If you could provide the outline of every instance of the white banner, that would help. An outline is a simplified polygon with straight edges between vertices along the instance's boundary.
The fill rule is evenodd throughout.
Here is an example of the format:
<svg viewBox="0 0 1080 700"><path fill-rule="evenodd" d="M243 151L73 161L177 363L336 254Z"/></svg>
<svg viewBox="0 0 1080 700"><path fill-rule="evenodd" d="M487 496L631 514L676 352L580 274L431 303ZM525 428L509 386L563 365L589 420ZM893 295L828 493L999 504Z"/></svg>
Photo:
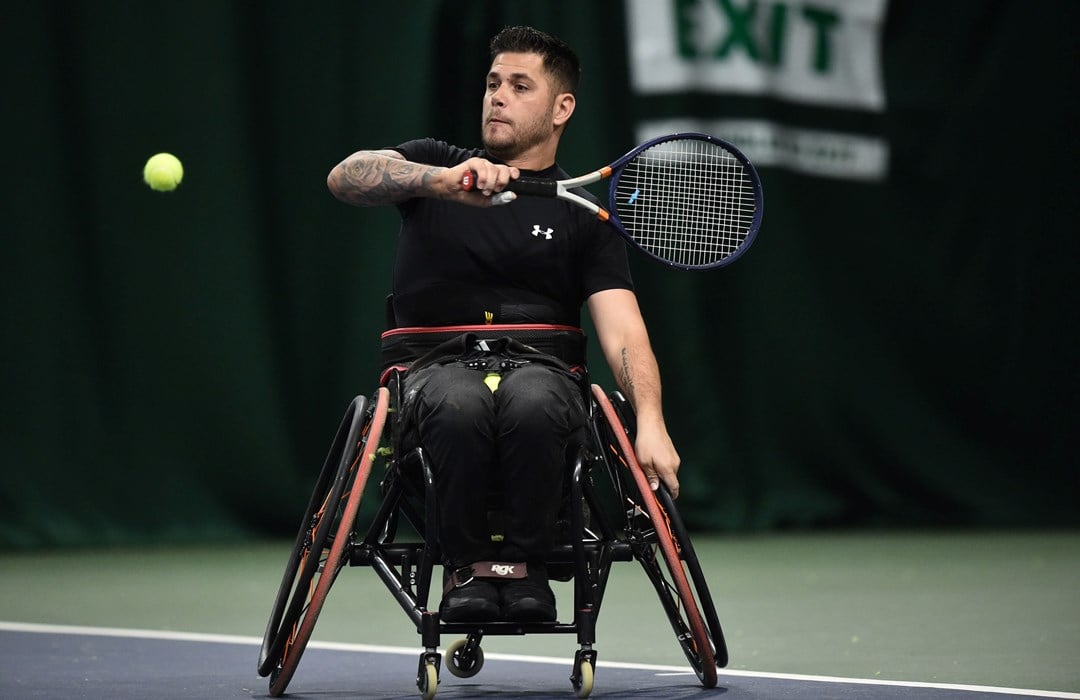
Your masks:
<svg viewBox="0 0 1080 700"><path fill-rule="evenodd" d="M682 132L698 132L710 134L736 145L755 165L784 167L789 170L815 176L871 181L883 179L887 175L889 149L885 141L880 138L778 125L764 120L737 120L682 118L650 121L639 124L637 130L637 143L663 135Z"/></svg>
<svg viewBox="0 0 1080 700"><path fill-rule="evenodd" d="M773 0L627 0L630 37L632 86L639 95L684 92L733 93L769 97L808 104L882 112L886 106L880 62L880 39L886 0L813 0L809 2L785 2Z"/></svg>

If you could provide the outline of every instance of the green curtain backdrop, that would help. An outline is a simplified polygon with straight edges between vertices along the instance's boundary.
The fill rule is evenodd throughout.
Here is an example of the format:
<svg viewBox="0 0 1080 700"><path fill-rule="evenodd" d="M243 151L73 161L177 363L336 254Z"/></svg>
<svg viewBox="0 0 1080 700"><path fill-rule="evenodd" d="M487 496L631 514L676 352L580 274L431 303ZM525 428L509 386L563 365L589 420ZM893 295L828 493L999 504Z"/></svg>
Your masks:
<svg viewBox="0 0 1080 700"><path fill-rule="evenodd" d="M578 47L586 69L578 107L560 158L570 172L604 163L632 146L638 120L679 110L784 112L785 104L744 99L635 97L629 85L626 9L622 2L245 3L13 2L1 11L6 101L2 271L3 420L0 426L0 546L77 545L291 535L340 414L354 394L371 392L397 222L395 211L346 208L328 196L324 176L347 153L429 135L470 146L476 142L488 37L507 23L533 23ZM684 516L695 528L740 531L798 527L1077 526L1077 355L1076 52L1071 32L1080 19L1076 2L992 2L892 3L881 34L886 110L871 120L890 145L889 173L883 181L856 183L765 167L766 223L752 251L732 267L709 273L677 273L634 258L634 274L664 376L668 420L684 460ZM181 157L187 174L177 193L155 194L140 182L144 159L163 149ZM811 110L809 119L827 129L834 114ZM595 376L610 385L594 349Z"/></svg>

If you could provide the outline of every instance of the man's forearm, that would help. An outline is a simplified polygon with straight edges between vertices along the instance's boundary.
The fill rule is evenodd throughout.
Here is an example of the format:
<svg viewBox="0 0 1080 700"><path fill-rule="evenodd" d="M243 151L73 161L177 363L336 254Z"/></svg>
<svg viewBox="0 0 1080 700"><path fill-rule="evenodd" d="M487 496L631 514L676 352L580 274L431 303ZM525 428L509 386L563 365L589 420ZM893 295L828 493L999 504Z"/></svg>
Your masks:
<svg viewBox="0 0 1080 700"><path fill-rule="evenodd" d="M659 369L654 355L647 344L628 344L620 349L617 363L613 367L616 381L632 405L639 420L662 420L662 402Z"/></svg>
<svg viewBox="0 0 1080 700"><path fill-rule="evenodd" d="M328 178L328 187L339 200L355 206L377 206L395 204L415 197L436 195L434 179L444 168L411 162L372 151L361 151L349 156L332 170Z"/></svg>

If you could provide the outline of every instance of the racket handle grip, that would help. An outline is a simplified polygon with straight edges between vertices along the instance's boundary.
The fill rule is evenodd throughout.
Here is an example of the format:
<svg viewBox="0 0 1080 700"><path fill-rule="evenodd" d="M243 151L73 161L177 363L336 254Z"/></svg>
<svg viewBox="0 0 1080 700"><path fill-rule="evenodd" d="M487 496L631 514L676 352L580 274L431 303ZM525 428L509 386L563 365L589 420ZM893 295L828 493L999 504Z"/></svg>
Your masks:
<svg viewBox="0 0 1080 700"><path fill-rule="evenodd" d="M520 194L553 198L557 196L558 192L558 182L552 179L525 177L519 177L508 184L507 190Z"/></svg>
<svg viewBox="0 0 1080 700"><path fill-rule="evenodd" d="M505 191L514 192L520 194L553 198L557 196L558 190L557 180L542 178L521 177L510 182ZM462 179L462 188L466 191L471 191L476 187L477 175L476 171L468 171Z"/></svg>

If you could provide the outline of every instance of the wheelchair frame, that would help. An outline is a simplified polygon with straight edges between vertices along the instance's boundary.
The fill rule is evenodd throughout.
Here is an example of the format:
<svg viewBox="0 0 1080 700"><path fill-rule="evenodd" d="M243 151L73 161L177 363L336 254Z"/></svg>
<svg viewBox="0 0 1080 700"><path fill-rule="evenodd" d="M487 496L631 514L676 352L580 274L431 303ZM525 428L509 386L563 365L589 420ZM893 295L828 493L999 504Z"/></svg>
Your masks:
<svg viewBox="0 0 1080 700"><path fill-rule="evenodd" d="M594 649L596 625L612 564L621 561L638 561L656 590L677 639L703 687L710 688L717 683L717 668L726 666L728 659L724 637L702 570L672 498L664 485L652 492L632 448L634 420L631 407L617 391L609 395L593 384L589 404L590 443L575 451L569 482L569 544L557 544L546 562L553 578L574 581L574 619L569 622L444 622L439 619L438 598L428 607L434 568L439 563L436 498L432 467L420 446L400 455L396 448L396 408L401 405L402 374L392 369L371 400L359 395L350 404L337 431L304 516L268 621L258 662L258 674L269 677L270 696L281 696L291 681L333 582L344 566L371 566L420 633L424 651L420 652L416 683L423 700L433 700L438 686L441 659L453 675L470 678L483 667L482 639L485 635L576 634L578 646L569 680L578 698L592 693L597 654ZM382 498L370 527L358 530L356 518L367 482L377 463L384 465L380 481ZM594 473L601 470L613 486L618 507L603 502L594 486ZM401 517L423 540L419 542L397 542ZM442 634L465 634L439 655Z"/></svg>

